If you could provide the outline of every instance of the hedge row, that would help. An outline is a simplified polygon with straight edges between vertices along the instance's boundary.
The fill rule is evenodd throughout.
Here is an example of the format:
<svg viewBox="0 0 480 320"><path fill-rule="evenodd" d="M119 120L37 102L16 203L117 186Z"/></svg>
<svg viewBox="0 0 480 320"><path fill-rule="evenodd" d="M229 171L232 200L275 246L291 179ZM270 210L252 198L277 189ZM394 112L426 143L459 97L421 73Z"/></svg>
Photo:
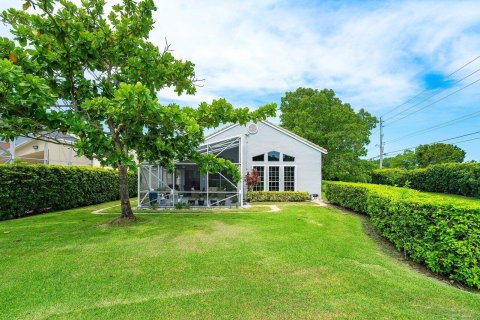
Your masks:
<svg viewBox="0 0 480 320"><path fill-rule="evenodd" d="M116 171L106 169L72 166L36 165L0 165L0 220L4 220L42 212L68 209L115 200L119 199L119 177ZM131 197L137 194L137 174L131 174L129 178L129 188Z"/></svg>
<svg viewBox="0 0 480 320"><path fill-rule="evenodd" d="M309 193L301 191L249 191L247 197L249 202L296 202L305 201L310 199Z"/></svg>
<svg viewBox="0 0 480 320"><path fill-rule="evenodd" d="M326 195L329 202L370 216L373 226L399 249L404 251L416 262L425 264L432 271L473 287L480 288L480 201L456 196L450 196L426 193L408 189L365 184L337 182L327 182Z"/></svg>
<svg viewBox="0 0 480 320"><path fill-rule="evenodd" d="M433 165L426 168L409 170L395 169L378 169L373 171L372 176L372 183L396 186L404 186L407 184L412 188L423 191L446 193L480 198L480 163L450 163L446 164Z"/></svg>

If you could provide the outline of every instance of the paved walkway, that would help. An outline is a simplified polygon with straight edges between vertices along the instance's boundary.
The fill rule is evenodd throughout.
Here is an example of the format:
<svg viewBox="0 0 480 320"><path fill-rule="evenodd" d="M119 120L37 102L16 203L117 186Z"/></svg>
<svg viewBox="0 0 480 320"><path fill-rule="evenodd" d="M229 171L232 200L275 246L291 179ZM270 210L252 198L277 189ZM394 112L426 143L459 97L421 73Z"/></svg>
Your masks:
<svg viewBox="0 0 480 320"><path fill-rule="evenodd" d="M141 210L137 210L134 214L179 214L183 213L186 214L195 213L196 208L189 212L176 212L172 209L166 209L164 210L160 210L157 212L142 212ZM271 209L264 212L279 212L283 210L276 205L256 205L252 206L247 204L244 208L261 207L268 207ZM90 212L93 214L108 214L102 211L109 209L121 206L119 205L115 205ZM211 213L219 214L217 213L223 213L217 210L225 210L225 212L233 211L237 208L210 208L217 211ZM313 204L314 203L318 206L326 207L328 204L321 200L317 199L318 200L312 200ZM206 214L203 211L202 214Z"/></svg>
<svg viewBox="0 0 480 320"><path fill-rule="evenodd" d="M196 213L195 210L197 209L191 209L191 212L177 212L173 209L164 209L157 212L143 212L140 210L135 211L134 214L187 214ZM282 210L276 205L256 205L254 206L247 206L247 208L258 207L270 207L270 210L264 212L278 212ZM90 212L93 214L119 214L117 213L108 213L102 212L110 208L120 207L120 205L116 205L114 206L106 207ZM210 212L216 214L222 213L223 209L227 214L229 211L233 211L238 208L209 208L218 211ZM209 214L209 212L200 212L203 214ZM236 212L242 213L240 210ZM245 213L249 213L246 210ZM202 208L198 210L203 210Z"/></svg>
<svg viewBox="0 0 480 320"><path fill-rule="evenodd" d="M105 210L117 207L120 207L120 203L119 205L112 206L99 209L99 210L92 211L91 213L94 214L103 214L102 212Z"/></svg>
<svg viewBox="0 0 480 320"><path fill-rule="evenodd" d="M318 200L313 200L312 202L319 206L329 206L324 202L323 201L323 200L316 199Z"/></svg>
<svg viewBox="0 0 480 320"><path fill-rule="evenodd" d="M282 210L277 206L275 205L269 205L271 209L270 212L278 212Z"/></svg>

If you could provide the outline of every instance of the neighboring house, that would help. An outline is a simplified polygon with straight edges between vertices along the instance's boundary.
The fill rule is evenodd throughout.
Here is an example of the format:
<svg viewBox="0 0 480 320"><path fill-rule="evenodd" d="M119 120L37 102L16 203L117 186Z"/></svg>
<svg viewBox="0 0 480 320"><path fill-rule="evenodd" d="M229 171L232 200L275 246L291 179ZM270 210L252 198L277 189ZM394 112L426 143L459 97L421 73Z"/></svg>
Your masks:
<svg viewBox="0 0 480 320"><path fill-rule="evenodd" d="M0 164L9 162L11 158L10 153L10 143L2 141L0 141Z"/></svg>
<svg viewBox="0 0 480 320"><path fill-rule="evenodd" d="M218 157L227 159L238 165L243 175L254 168L258 171L261 177L261 183L253 190L278 191L306 191L312 194L321 195L322 183L322 155L328 153L325 149L285 129L266 121L256 123L243 126L236 124L228 126L206 137L205 142L198 148L199 152L214 154ZM247 192L243 181L237 184L233 183L231 178L226 173L214 174L201 174L195 164L188 162L176 162L174 173L153 164L143 164L139 170L139 206L147 207L153 204L161 206L172 206L178 202L188 202L193 206L230 205L237 205L242 204Z"/></svg>
<svg viewBox="0 0 480 320"><path fill-rule="evenodd" d="M67 165L90 166L100 166L97 160L90 160L83 156L77 156L76 151L70 146L75 142L76 138L69 135L64 135L60 133L54 133L47 135L47 141L38 140L33 138L17 138L14 143L15 148L13 149L11 144L3 142L0 142L0 163L9 163L15 160L33 164L46 164Z"/></svg>

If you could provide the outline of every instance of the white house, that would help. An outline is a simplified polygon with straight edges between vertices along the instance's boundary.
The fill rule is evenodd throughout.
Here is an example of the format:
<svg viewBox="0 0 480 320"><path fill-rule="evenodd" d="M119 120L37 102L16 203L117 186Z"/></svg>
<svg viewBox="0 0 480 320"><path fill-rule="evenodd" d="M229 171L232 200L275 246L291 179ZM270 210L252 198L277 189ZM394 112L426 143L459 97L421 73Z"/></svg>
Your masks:
<svg viewBox="0 0 480 320"><path fill-rule="evenodd" d="M249 170L255 168L261 176L261 183L255 187L256 191L262 190L269 191L306 191L312 194L321 195L322 181L322 155L328 153L325 149L285 129L266 121L262 121L255 124L252 123L246 126L235 124L226 127L206 137L205 142L197 149L204 154L210 153L229 160L238 165L244 177ZM172 206L179 202L188 202L194 206L239 205L243 203L247 190L243 181L236 185L225 172L214 174L201 174L194 163L184 162L176 162L175 171L171 172L154 164L143 164L139 170L139 206L148 207L154 204L160 206Z"/></svg>

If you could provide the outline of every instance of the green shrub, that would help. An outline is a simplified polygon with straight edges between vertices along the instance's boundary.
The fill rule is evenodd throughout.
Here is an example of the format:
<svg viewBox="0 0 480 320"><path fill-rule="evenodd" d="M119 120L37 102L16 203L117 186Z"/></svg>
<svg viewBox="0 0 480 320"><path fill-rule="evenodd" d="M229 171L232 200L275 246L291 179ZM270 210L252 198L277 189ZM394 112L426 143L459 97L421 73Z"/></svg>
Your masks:
<svg viewBox="0 0 480 320"><path fill-rule="evenodd" d="M338 182L327 182L326 195L329 202L366 214L370 216L373 226L387 239L410 256L412 260L424 264L433 271L470 286L480 288L480 200L450 195L434 194L408 189L375 185Z"/></svg>
<svg viewBox="0 0 480 320"><path fill-rule="evenodd" d="M72 166L38 165L0 165L0 220L4 220L44 212L67 209L110 201L119 199L119 177L117 172L112 170L96 168ZM137 195L137 174L129 174L129 191L132 196Z"/></svg>
<svg viewBox="0 0 480 320"><path fill-rule="evenodd" d="M190 209L191 207L190 203L186 202L179 202L175 204L175 209Z"/></svg>
<svg viewBox="0 0 480 320"><path fill-rule="evenodd" d="M247 193L247 198L249 202L298 202L305 201L310 199L309 193L301 191L251 191Z"/></svg>
<svg viewBox="0 0 480 320"><path fill-rule="evenodd" d="M372 176L372 183L396 186L403 186L408 182L411 188L423 191L454 194L480 198L480 163L449 163L445 164L432 165L426 168L409 170L395 169L378 169L373 171Z"/></svg>

